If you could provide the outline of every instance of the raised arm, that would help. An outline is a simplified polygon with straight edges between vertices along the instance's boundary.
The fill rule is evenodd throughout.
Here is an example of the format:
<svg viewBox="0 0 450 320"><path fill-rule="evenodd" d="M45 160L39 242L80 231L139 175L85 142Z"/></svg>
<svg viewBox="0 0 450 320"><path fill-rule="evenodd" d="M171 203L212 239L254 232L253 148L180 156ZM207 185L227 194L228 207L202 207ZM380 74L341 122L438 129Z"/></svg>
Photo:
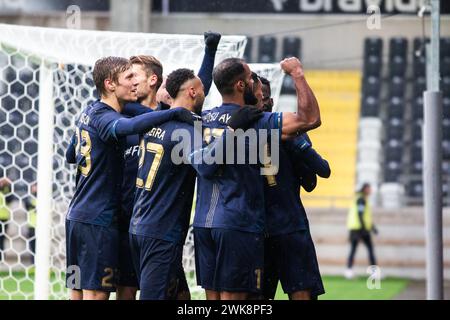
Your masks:
<svg viewBox="0 0 450 320"><path fill-rule="evenodd" d="M212 84L212 74L214 66L216 51L217 53L217 48L221 38L221 34L209 31L204 33L205 49L204 57L199 71L198 76L201 80L204 86L204 91L206 97L209 92L210 88Z"/></svg>
<svg viewBox="0 0 450 320"><path fill-rule="evenodd" d="M287 139L295 137L300 133L303 133L316 128L321 125L320 111L319 106L314 94L308 84L305 77L302 64L298 58L292 57L283 60L280 64L283 71L292 77L295 87L297 95L297 112L293 113L287 112L283 114L282 139Z"/></svg>

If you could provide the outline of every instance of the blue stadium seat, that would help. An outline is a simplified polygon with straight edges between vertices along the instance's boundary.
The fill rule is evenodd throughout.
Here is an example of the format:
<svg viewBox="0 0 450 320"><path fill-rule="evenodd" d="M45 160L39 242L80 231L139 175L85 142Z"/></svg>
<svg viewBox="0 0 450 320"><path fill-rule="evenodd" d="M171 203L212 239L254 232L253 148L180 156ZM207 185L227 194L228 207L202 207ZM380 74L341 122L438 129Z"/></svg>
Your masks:
<svg viewBox="0 0 450 320"><path fill-rule="evenodd" d="M425 77L426 75L426 59L424 55L420 55L422 56L416 57L414 58L413 63L413 73L415 78L421 77Z"/></svg>
<svg viewBox="0 0 450 320"><path fill-rule="evenodd" d="M416 162L412 162L411 165L410 170L411 174L416 175L421 175L423 170L423 165L422 161L414 161Z"/></svg>
<svg viewBox="0 0 450 320"><path fill-rule="evenodd" d="M363 117L378 117L379 115L380 104L379 100L375 97L371 96L366 96L368 97L363 97L361 115Z"/></svg>
<svg viewBox="0 0 450 320"><path fill-rule="evenodd" d="M450 38L441 38L440 47L441 58L450 57Z"/></svg>
<svg viewBox="0 0 450 320"><path fill-rule="evenodd" d="M393 77L404 77L406 72L407 63L406 58L404 58L400 56L394 56L390 61L390 76Z"/></svg>
<svg viewBox="0 0 450 320"><path fill-rule="evenodd" d="M382 55L383 46L383 42L381 38L366 38L364 42L364 57L366 58L370 56L376 56L381 57Z"/></svg>
<svg viewBox="0 0 450 320"><path fill-rule="evenodd" d="M400 37L394 37L396 38L391 38L389 44L389 55L391 59L394 57L401 57L404 59L406 59L407 50L408 46L408 42L406 38Z"/></svg>
<svg viewBox="0 0 450 320"><path fill-rule="evenodd" d="M444 77L449 77L450 75L450 57L446 57L441 59L441 64L440 68L441 76Z"/></svg>
<svg viewBox="0 0 450 320"><path fill-rule="evenodd" d="M418 120L423 119L423 96L418 96L413 100L412 105L412 114L413 120Z"/></svg>
<svg viewBox="0 0 450 320"><path fill-rule="evenodd" d="M366 77L373 76L379 78L380 78L382 66L382 62L381 57L375 56L370 56L364 59L364 76Z"/></svg>
<svg viewBox="0 0 450 320"><path fill-rule="evenodd" d="M421 141L422 139L422 121L415 121L412 125L411 131L412 129L411 135L412 141Z"/></svg>
<svg viewBox="0 0 450 320"><path fill-rule="evenodd" d="M384 168L384 181L387 182L398 182L401 174L402 174L402 165L400 162L394 161L390 161L385 163Z"/></svg>
<svg viewBox="0 0 450 320"><path fill-rule="evenodd" d="M442 145L443 159L446 160L450 160L450 137L444 137L444 140L442 141Z"/></svg>
<svg viewBox="0 0 450 320"><path fill-rule="evenodd" d="M390 119L387 128L387 137L386 135L387 140L397 140L402 141L403 139L404 129L404 125L402 119L395 118L391 118L393 119Z"/></svg>
<svg viewBox="0 0 450 320"><path fill-rule="evenodd" d="M423 96L423 92L425 91L427 87L426 78L424 77L419 77L415 79L413 87L413 93L414 97Z"/></svg>
<svg viewBox="0 0 450 320"><path fill-rule="evenodd" d="M367 96L370 96L379 97L380 93L381 83L379 78L372 76L365 78L364 82L363 83L363 94Z"/></svg>
<svg viewBox="0 0 450 320"><path fill-rule="evenodd" d="M421 141L414 141L411 146L410 153L411 162L415 162L422 161L422 145Z"/></svg>
<svg viewBox="0 0 450 320"><path fill-rule="evenodd" d="M247 44L245 48L244 54L244 58L246 62L251 63L253 62L252 52L253 44L253 38L251 37L247 37Z"/></svg>
<svg viewBox="0 0 450 320"><path fill-rule="evenodd" d="M404 78L395 76L390 80L389 87L389 95L392 99L392 97L397 97L402 98L404 97L406 84Z"/></svg>
<svg viewBox="0 0 450 320"><path fill-rule="evenodd" d="M259 38L258 58L258 62L263 63L272 63L276 61L275 55L276 53L276 38L274 37L264 36Z"/></svg>
<svg viewBox="0 0 450 320"><path fill-rule="evenodd" d="M450 119L450 97L444 97L443 100L443 117L447 119Z"/></svg>
<svg viewBox="0 0 450 320"><path fill-rule="evenodd" d="M441 80L440 87L441 85L441 90L443 94L444 97L450 98L450 76L443 76L443 77Z"/></svg>
<svg viewBox="0 0 450 320"><path fill-rule="evenodd" d="M443 137L445 138L450 137L450 119L444 119L443 122Z"/></svg>
<svg viewBox="0 0 450 320"><path fill-rule="evenodd" d="M400 163L402 161L403 155L403 144L401 141L392 139L393 140L388 140L385 146L385 158L386 162L396 162Z"/></svg>
<svg viewBox="0 0 450 320"><path fill-rule="evenodd" d="M301 38L297 37L288 36L283 38L283 47L282 52L283 56L281 57L282 59L288 57L301 57Z"/></svg>
<svg viewBox="0 0 450 320"><path fill-rule="evenodd" d="M408 183L407 190L408 196L415 198L422 198L423 196L423 184L421 179L415 179L417 180L413 180Z"/></svg>
<svg viewBox="0 0 450 320"><path fill-rule="evenodd" d="M388 117L391 118L403 118L405 106L404 108L404 101L402 98L398 97L392 97L389 102L388 111Z"/></svg>

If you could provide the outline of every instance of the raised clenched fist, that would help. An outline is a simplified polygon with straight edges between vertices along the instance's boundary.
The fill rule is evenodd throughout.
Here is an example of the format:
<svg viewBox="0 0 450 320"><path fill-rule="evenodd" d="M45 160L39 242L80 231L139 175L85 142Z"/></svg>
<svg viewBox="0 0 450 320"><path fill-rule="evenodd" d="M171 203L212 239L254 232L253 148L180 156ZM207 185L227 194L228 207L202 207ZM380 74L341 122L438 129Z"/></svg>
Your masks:
<svg viewBox="0 0 450 320"><path fill-rule="evenodd" d="M299 59L295 57L291 57L285 59L281 61L280 65L283 71L288 74L294 77L297 76L303 76L304 74L303 70L303 66Z"/></svg>

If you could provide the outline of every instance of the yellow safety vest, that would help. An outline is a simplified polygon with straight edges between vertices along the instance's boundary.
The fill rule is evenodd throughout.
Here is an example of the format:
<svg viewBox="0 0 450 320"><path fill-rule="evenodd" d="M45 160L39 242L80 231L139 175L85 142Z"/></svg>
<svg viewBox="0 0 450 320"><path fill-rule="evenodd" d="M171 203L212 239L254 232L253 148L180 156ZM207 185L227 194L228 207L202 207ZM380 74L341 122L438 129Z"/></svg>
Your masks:
<svg viewBox="0 0 450 320"><path fill-rule="evenodd" d="M5 221L10 219L10 211L6 202L6 197L4 193L5 192L4 190L0 190L0 220ZM7 190L6 192L8 192Z"/></svg>
<svg viewBox="0 0 450 320"><path fill-rule="evenodd" d="M350 230L359 230L362 228L359 217L358 212L358 203L357 205L358 199L362 196L358 196L353 202L352 206L349 210L347 218L347 228ZM370 206L367 200L366 199L366 203L363 214L363 221L366 229L370 231L371 230L373 225L372 218L372 211Z"/></svg>
<svg viewBox="0 0 450 320"><path fill-rule="evenodd" d="M28 223L30 227L35 228L36 228L36 221L37 217L36 210L36 199L32 199L31 202L32 207L29 209L28 214Z"/></svg>

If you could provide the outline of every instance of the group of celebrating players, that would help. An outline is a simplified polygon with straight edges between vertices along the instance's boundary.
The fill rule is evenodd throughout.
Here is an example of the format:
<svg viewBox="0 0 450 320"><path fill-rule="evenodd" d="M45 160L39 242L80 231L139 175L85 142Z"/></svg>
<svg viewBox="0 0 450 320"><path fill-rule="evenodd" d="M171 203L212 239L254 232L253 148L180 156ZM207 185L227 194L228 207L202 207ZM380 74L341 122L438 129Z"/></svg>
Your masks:
<svg viewBox="0 0 450 320"><path fill-rule="evenodd" d="M205 52L198 76L190 69L177 69L163 79L163 65L154 56L110 57L99 59L94 66L93 77L100 99L87 106L76 120L75 132L66 153L67 162L77 164L75 193L69 207L66 220L67 270L79 270L77 282L67 271L67 287L71 289L70 299L107 299L114 290L118 299L135 299L139 289L140 300L191 299L182 262L183 246L188 232L194 195L196 189L195 216L193 224L197 283L204 289L208 300L274 299L279 280L290 299L314 299L324 291L306 214L300 199L300 186L309 192L316 187L317 175L327 178L330 174L328 163L314 150L306 132L321 126L320 113L317 101L305 78L302 63L295 57L284 59L280 64L283 71L292 77L297 93L297 113L272 112L273 101L270 96L270 82L252 72L244 59L228 58L214 66L220 34L209 32L205 34ZM254 145L248 138L251 130L267 134L255 136L258 151L277 159L277 164L264 161L236 161L242 152L247 156ZM201 110L213 80L222 98L223 104L210 110ZM221 155L227 161L214 161ZM200 144L195 140L196 135L202 137Z"/></svg>

